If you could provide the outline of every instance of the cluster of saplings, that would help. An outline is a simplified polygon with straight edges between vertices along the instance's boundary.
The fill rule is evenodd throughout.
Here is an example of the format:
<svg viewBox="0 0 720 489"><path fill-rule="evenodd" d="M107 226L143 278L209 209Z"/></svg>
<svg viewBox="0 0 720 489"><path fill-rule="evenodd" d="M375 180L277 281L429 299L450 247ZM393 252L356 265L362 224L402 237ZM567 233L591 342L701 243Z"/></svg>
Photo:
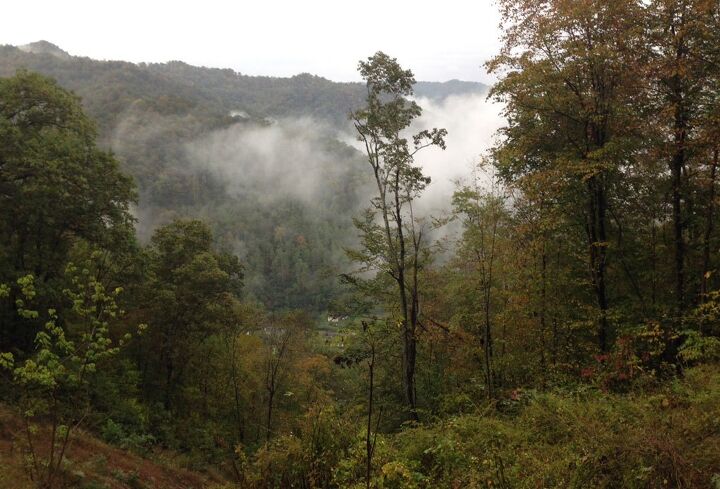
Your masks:
<svg viewBox="0 0 720 489"><path fill-rule="evenodd" d="M197 470L220 470L231 487L718 487L720 455L720 308L716 181L720 144L720 13L715 2L696 0L537 2L500 0L506 30L501 52L487 67L500 78L490 95L503 103L507 123L496 144L453 197L451 219L461 223L462 234L452 243L432 241L446 221L419 214L416 204L430 180L414 162L415 153L431 146L445 148L445 129L408 132L422 109L412 100L413 74L381 52L358 64L367 86L366 105L351 114L375 187L366 212L355 219L360 244L348 253L356 268L337 272L351 293L339 308L349 318L335 336L317 335L315 318L301 311L268 310L242 298L242 263L216 246L206 223L181 219L158 228L147 246L137 245L130 208L135 199L132 181L120 172L114 156L96 148L94 130L75 97L50 80L25 71L0 82L0 393L25 421L16 441L26 453L27 473L40 488L62 487L67 469L66 455L80 426L118 446L145 454L167 448L182 455L182 464Z"/></svg>

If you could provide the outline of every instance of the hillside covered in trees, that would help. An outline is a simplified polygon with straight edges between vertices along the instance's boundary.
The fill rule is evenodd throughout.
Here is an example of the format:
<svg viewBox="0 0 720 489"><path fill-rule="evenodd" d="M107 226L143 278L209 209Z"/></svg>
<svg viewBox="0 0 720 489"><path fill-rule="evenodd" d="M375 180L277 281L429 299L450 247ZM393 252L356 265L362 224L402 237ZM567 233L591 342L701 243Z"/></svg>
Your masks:
<svg viewBox="0 0 720 489"><path fill-rule="evenodd" d="M704 0L598 1L498 0L503 29L501 50L484 66L497 81L492 87L468 82L422 83L394 58L380 51L357 63L362 83L337 83L305 73L291 78L255 77L182 63L136 64L74 57L48 42L0 47L0 487L24 489L173 488L720 488L720 237L717 187L720 138L720 5ZM423 155L448 149L451 134L439 124L418 126L425 101L480 94L495 102L505 121L492 145L458 183L441 216L430 213L427 199L435 183L421 163Z"/></svg>
<svg viewBox="0 0 720 489"><path fill-rule="evenodd" d="M133 212L138 219L140 239L147 240L155 227L179 217L203 218L211 226L221 246L242 256L247 276L245 292L273 308L301 307L316 313L325 312L343 293L337 288L336 271L347 263L342 248L351 245L352 218L363 205L361 194L368 175L361 171L362 155L346 143L352 127L347 114L362 103L364 88L361 83L335 83L307 73L290 78L250 77L228 70L194 67L181 62L137 65L125 62L106 62L74 57L45 40L22 47L0 46L0 76L12 76L20 68L44 74L81 97L83 108L98 125L98 145L115 153L123 171L134 178L140 196ZM453 94L482 93L487 87L476 83L453 81L445 83L425 82L416 83L417 94L438 100ZM296 246L298 240L308 246Z"/></svg>

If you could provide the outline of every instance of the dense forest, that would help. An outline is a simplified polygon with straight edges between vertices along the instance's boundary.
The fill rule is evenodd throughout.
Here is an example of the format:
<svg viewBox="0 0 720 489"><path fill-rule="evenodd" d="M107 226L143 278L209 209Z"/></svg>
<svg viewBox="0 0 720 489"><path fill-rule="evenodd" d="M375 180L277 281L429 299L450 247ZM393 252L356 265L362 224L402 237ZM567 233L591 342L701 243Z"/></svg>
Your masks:
<svg viewBox="0 0 720 489"><path fill-rule="evenodd" d="M347 113L361 104L365 89L361 83L335 83L306 73L289 79L245 76L230 70L191 67L178 61L165 64L137 65L125 62L105 62L73 57L46 41L22 47L0 46L0 76L13 76L19 68L48 75L81 97L83 108L97 125L99 146L112 150L124 171L135 179L139 198L133 213L138 219L138 235L145 243L154 228L180 217L203 218L212 229L218 245L241 256L246 269L245 294L272 308L302 308L320 315L343 295L337 281L338 270L348 265L342 248L352 244L352 217L363 207L363 185L370 180L361 167L362 155L346 143L352 128ZM453 81L444 83L422 82L416 84L417 94L434 100L465 93L482 93L488 88L481 84ZM296 239L314 244L303 248L296 247Z"/></svg>
<svg viewBox="0 0 720 489"><path fill-rule="evenodd" d="M503 26L502 48L484 67L498 81L491 87L469 82L417 82L412 71L381 51L357 63L363 83L337 83L305 73L291 78L256 77L181 63L137 64L74 57L48 42L0 47L0 488L179 488L720 488L720 235L717 180L720 161L720 4L709 0L498 0ZM446 149L450 136L444 127L417 128L423 101L480 93L497 105L505 121L492 146L457 185L441 216L428 213L424 200L434 184L419 161L423 154Z"/></svg>

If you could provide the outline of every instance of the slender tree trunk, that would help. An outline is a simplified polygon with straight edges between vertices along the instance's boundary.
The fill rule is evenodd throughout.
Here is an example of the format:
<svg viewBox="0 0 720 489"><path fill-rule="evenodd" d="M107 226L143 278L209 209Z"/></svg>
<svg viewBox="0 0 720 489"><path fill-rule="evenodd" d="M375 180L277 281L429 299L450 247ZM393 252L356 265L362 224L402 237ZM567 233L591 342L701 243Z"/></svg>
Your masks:
<svg viewBox="0 0 720 489"><path fill-rule="evenodd" d="M488 399L493 399L495 395L495 386L496 382L493 361L494 352L493 345L494 340L492 318L492 293L496 238L497 240L498 217L494 209L490 209L492 221L492 227L489 229L490 235L487 243L485 237L485 232L482 230L482 251L478 254L482 277L483 287L484 330L483 335L484 359L485 378L487 388L486 392ZM480 216L478 215L478 221L482 227Z"/></svg>
<svg viewBox="0 0 720 489"><path fill-rule="evenodd" d="M381 166L377 156L377 146L368 144L367 149L373 170L379 196L379 201L376 207L380 210L382 218L385 237L389 253L388 262L394 270L392 275L398 287L397 291L402 315L402 340L403 344L402 365L402 374L404 395L410 418L416 421L419 420L416 403L415 373L416 353L416 330L417 319L409 312L408 295L406 280L406 243L403 229L402 206L400 187L400 167L396 168L390 181L386 182L381 174ZM395 202L388 202L388 184L391 185L391 198ZM395 230L390 226L391 212L396 226ZM373 147L374 151L369 150Z"/></svg>
<svg viewBox="0 0 720 489"><path fill-rule="evenodd" d="M601 182L597 190L598 214L597 220L599 245L598 246L598 304L600 311L600 319L599 346L604 353L608 348L608 341L609 329L607 313L608 311L608 303L606 285L606 268L607 246L608 241L606 229L607 218L606 217L607 205L603 182Z"/></svg>
<svg viewBox="0 0 720 489"><path fill-rule="evenodd" d="M238 439L241 443L245 443L245 432L240 399L240 393L236 359L236 337L234 333L230 345L231 349L231 375L233 384L235 412L236 426Z"/></svg>
<svg viewBox="0 0 720 489"><path fill-rule="evenodd" d="M552 318L553 354L553 365L557 364L560 354L560 330L558 322L559 311L557 311L552 314ZM561 269L562 246L558 245L556 246L555 261L555 269L558 274ZM558 286L558 281L555 279L552 283L552 296L557 297L559 293ZM556 305L550 309L552 311L558 308Z"/></svg>
<svg viewBox="0 0 720 489"><path fill-rule="evenodd" d="M492 261L489 263L483 263L482 266L487 268L484 274L483 283L484 320L483 333L484 365L486 386L487 388L486 393L488 399L494 399L494 391L495 381L493 373L493 342L491 312L491 289L492 285L490 275L492 267Z"/></svg>
<svg viewBox="0 0 720 489"><path fill-rule="evenodd" d="M606 287L606 250L607 244L606 221L606 210L607 206L603 183L600 176L595 175L588 180L588 207L586 229L589 241L589 255L591 278L599 313L597 332L598 346L601 352L608 352L608 345L609 327L607 315L608 309L608 303Z"/></svg>
<svg viewBox="0 0 720 489"><path fill-rule="evenodd" d="M170 411L172 404L173 375L174 373L174 365L172 355L168 350L165 364L166 368L166 377L164 397L164 408L166 411Z"/></svg>
<svg viewBox="0 0 720 489"><path fill-rule="evenodd" d="M371 347L371 356L369 364L369 381L368 404L368 410L366 436L366 488L370 489L372 468L373 445L372 440L372 429L374 377L375 351L374 344Z"/></svg>
<svg viewBox="0 0 720 489"><path fill-rule="evenodd" d="M701 283L700 298L700 302L705 302L709 291L709 280L711 261L710 245L714 226L715 210L715 185L717 169L719 157L719 151L717 147L713 150L713 154L710 171L710 178L708 192L708 199L706 215L706 221L703 242L703 259Z"/></svg>
<svg viewBox="0 0 720 489"><path fill-rule="evenodd" d="M410 418L415 421L420 420L417 411L415 379L416 351L417 347L415 334L416 324L416 318L411 317L412 315L408 298L408 288L406 282L406 265L407 245L403 228L402 207L400 183L400 167L395 170L395 176L393 184L394 204L394 210L397 229L398 253L397 280L400 303L402 309L403 347L403 363L405 396Z"/></svg>
<svg viewBox="0 0 720 489"><path fill-rule="evenodd" d="M685 245L683 236L684 226L682 214L682 168L685 159L684 152L684 145L681 141L684 137L676 134L676 138L677 150L671 161L672 195L672 211L674 238L674 252L675 289L676 311L678 317L682 316L685 306L685 288L684 279ZM679 120L675 124L683 124ZM677 126L675 130L679 130Z"/></svg>
<svg viewBox="0 0 720 489"><path fill-rule="evenodd" d="M547 260L547 256L545 248L545 242L543 238L541 257L541 279L540 302L541 300L539 315L539 319L541 339L540 366L544 373L546 366L546 332L547 328L546 319L546 288ZM553 353L553 360L554 358L554 351Z"/></svg>
<svg viewBox="0 0 720 489"><path fill-rule="evenodd" d="M266 416L266 442L270 441L272 429L271 430L271 425L273 406L275 391L275 387L270 387L268 390L268 400Z"/></svg>
<svg viewBox="0 0 720 489"><path fill-rule="evenodd" d="M492 366L492 356L493 352L492 343L493 339L492 336L491 325L488 314L486 313L484 332L484 365L488 399L494 399L494 382Z"/></svg>
<svg viewBox="0 0 720 489"><path fill-rule="evenodd" d="M670 94L674 109L673 118L673 154L670 160L672 203L672 212L674 243L675 304L676 314L678 318L682 317L685 311L685 248L684 233L686 224L683 218L683 172L686 161L686 144L688 121L685 96L684 75L680 73L687 54L683 31L685 20L683 11L677 25L671 25L671 33L676 36L675 55L675 73L670 80Z"/></svg>
<svg viewBox="0 0 720 489"><path fill-rule="evenodd" d="M657 286L658 282L657 275L657 228L654 221L652 224L651 239L651 267L652 277L651 284L652 282L651 301L653 306L655 306L657 301Z"/></svg>

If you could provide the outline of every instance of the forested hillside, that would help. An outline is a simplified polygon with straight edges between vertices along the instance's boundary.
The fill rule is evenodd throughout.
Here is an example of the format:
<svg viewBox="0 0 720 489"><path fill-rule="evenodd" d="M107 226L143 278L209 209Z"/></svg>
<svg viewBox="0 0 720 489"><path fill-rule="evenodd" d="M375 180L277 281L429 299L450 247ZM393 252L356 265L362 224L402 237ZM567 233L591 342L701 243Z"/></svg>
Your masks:
<svg viewBox="0 0 720 489"><path fill-rule="evenodd" d="M119 61L99 61L71 55L46 40L24 46L0 46L0 73L9 77L19 68L40 72L57 80L65 87L80 95L88 112L100 125L103 130L112 128L113 122L136 100L181 99L186 105L225 116L232 111L241 111L258 118L270 117L313 116L321 120L342 124L348 123L348 112L362 105L366 91L361 83L339 83L306 73L289 78L281 78L244 75L233 70L191 66L180 61L164 63L136 64ZM487 87L479 83L454 80L444 83L419 81L415 87L415 95L438 99L457 94L486 92Z"/></svg>
<svg viewBox="0 0 720 489"><path fill-rule="evenodd" d="M417 84L412 71L381 51L358 62L359 83L336 83L306 74L290 78L253 77L176 62L146 65L75 58L49 43L0 48L0 487L35 488L503 488L720 488L720 238L717 185L720 144L720 7L704 0L597 1L499 0L503 31L501 50L484 67L498 80L488 93L505 120L491 148L483 153L444 204L449 213L431 215L427 201L435 183L420 161L451 144L448 129L426 122L420 97L464 96L484 87L462 82Z"/></svg>
<svg viewBox="0 0 720 489"><path fill-rule="evenodd" d="M242 256L247 274L246 293L273 308L301 307L316 312L326 311L341 294L336 281L337 270L347 264L342 248L352 244L352 218L363 202L358 193L368 179L359 169L362 156L344 142L351 128L347 113L361 104L365 89L360 83L337 83L305 73L291 78L251 77L228 70L194 67L178 61L164 64L135 64L124 62L106 62L71 56L53 44L43 41L20 47L0 46L0 76L12 76L20 68L48 75L80 96L84 108L98 125L99 146L113 150L123 170L134 177L140 194L134 213L138 219L140 238L147 239L154 228L177 217L203 217L218 237L219 245ZM416 93L438 100L452 94L483 93L487 87L476 83L453 81L445 83L417 82ZM298 177L308 187L298 192ZM307 244L300 249L295 245L298 240Z"/></svg>

